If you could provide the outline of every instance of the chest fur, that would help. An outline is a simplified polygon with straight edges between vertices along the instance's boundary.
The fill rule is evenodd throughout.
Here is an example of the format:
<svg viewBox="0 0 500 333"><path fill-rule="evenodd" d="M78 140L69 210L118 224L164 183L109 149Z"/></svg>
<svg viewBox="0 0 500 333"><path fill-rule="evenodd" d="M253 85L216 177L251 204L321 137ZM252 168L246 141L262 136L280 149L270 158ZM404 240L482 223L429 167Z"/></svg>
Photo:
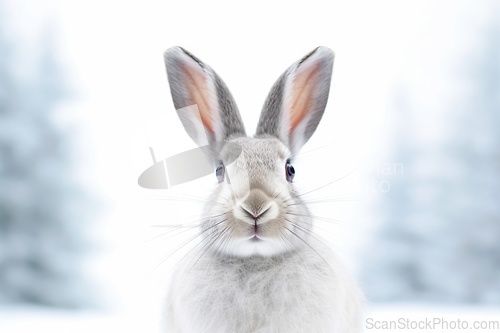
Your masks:
<svg viewBox="0 0 500 333"><path fill-rule="evenodd" d="M172 310L182 323L183 332L303 332L307 331L326 332L343 320L342 316L345 288L341 280L330 266L320 260L307 260L294 256L270 259L258 258L228 261L213 261L200 262L194 267L183 270L176 276L175 289L171 290ZM197 318L195 322L192 318Z"/></svg>

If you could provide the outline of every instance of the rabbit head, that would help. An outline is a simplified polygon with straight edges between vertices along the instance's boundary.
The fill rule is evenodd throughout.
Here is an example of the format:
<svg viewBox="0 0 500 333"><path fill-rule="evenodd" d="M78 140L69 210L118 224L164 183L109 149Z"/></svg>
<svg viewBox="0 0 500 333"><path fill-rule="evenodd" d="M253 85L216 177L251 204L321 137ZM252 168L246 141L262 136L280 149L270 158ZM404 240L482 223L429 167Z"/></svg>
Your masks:
<svg viewBox="0 0 500 333"><path fill-rule="evenodd" d="M325 47L318 47L286 70L273 86L265 102L254 137L247 137L236 103L225 84L211 68L181 47L172 47L165 52L165 60L170 88L175 108L189 136L200 146L208 146L218 182L204 210L202 229L205 249L222 255L239 256L272 256L291 251L296 251L307 244L312 221L307 208L292 185L295 171L292 165L294 157L315 131L322 117L328 98L334 56L332 51Z"/></svg>

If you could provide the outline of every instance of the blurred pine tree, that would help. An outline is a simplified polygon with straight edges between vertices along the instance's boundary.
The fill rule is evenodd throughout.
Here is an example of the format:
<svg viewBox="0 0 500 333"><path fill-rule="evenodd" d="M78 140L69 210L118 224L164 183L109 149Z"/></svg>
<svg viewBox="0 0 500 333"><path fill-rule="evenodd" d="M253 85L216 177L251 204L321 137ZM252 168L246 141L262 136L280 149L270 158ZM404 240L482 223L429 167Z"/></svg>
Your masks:
<svg viewBox="0 0 500 333"><path fill-rule="evenodd" d="M395 174L385 177L391 184L391 190L381 197L378 203L382 224L369 247L365 259L366 265L361 274L369 298L377 302L394 301L422 301L426 302L500 304L500 23L500 13L497 9L498 15L475 33L474 45L463 52L454 54L455 59L460 59L445 79L449 82L448 95L440 96L448 109L444 133L431 145L424 145L415 131L423 128L413 129L412 112L416 112L407 93L400 96L403 103L394 104L396 130L391 140L392 150L390 159L402 163L405 171L404 175ZM426 119L427 125L436 119ZM492 10L500 8L493 5ZM401 130L405 124L410 126ZM435 84L429 79L429 85Z"/></svg>
<svg viewBox="0 0 500 333"><path fill-rule="evenodd" d="M11 38L13 28L8 24L6 8L0 0L0 303L32 303L51 306L72 307L82 306L89 298L90 293L85 290L82 274L82 257L86 247L84 232L85 200L71 173L71 136L55 124L54 110L65 97L65 83L58 66L54 36L49 32L42 36L37 50L28 49L21 40ZM30 68L29 74L20 70L24 67ZM30 63L23 63L23 59L29 59Z"/></svg>

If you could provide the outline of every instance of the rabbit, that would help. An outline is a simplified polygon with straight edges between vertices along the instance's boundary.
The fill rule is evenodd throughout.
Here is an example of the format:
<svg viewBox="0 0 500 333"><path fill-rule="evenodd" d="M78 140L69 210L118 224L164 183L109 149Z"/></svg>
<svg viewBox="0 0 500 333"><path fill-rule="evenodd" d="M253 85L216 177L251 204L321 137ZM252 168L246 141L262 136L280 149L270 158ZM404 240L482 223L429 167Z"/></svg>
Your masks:
<svg viewBox="0 0 500 333"><path fill-rule="evenodd" d="M310 236L314 221L300 195L292 184L295 174L293 159L315 131L322 117L328 100L334 55L328 47L318 47L288 68L273 86L264 104L254 137L247 137L236 103L224 82L209 66L181 47L172 47L165 52L165 62L173 103L189 136L200 146L208 145L210 158L213 162L217 183L203 210L200 234L203 241L200 250L194 251L180 262L172 274L165 303L163 328L165 332L186 333L285 333L358 332L362 299L361 293L334 253L322 246ZM189 112L193 105L197 112Z"/></svg>

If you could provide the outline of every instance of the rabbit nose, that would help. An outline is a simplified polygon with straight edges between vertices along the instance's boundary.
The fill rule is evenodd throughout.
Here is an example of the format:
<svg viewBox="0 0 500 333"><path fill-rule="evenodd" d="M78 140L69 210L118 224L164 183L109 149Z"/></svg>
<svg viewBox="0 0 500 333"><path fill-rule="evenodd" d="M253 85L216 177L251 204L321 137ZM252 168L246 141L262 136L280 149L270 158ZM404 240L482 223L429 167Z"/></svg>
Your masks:
<svg viewBox="0 0 500 333"><path fill-rule="evenodd" d="M271 199L262 191L258 189L252 189L241 205L244 210L248 212L256 218L262 213L264 209L266 209Z"/></svg>
<svg viewBox="0 0 500 333"><path fill-rule="evenodd" d="M257 220L258 219L266 213L270 208L270 206L263 210L259 212L255 212L251 211L243 205L241 205L242 210L243 208L244 213L248 215L251 219Z"/></svg>
<svg viewBox="0 0 500 333"><path fill-rule="evenodd" d="M253 224L259 224L264 223L276 217L277 213L276 203L266 194L262 191L257 189L253 189L250 193L239 206L235 213L240 219Z"/></svg>

